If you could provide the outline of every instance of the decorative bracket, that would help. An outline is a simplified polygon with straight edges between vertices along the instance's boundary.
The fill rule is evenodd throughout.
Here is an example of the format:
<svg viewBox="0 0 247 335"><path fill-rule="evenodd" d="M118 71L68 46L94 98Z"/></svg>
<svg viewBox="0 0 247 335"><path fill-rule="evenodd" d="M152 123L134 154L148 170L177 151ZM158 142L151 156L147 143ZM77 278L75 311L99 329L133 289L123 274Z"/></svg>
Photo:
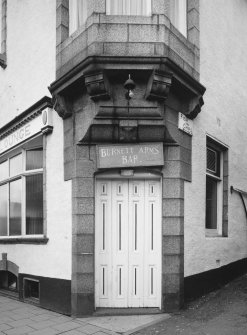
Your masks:
<svg viewBox="0 0 247 335"><path fill-rule="evenodd" d="M166 100L168 96L172 81L172 73L167 72L163 72L154 70L150 78L148 83L146 92L145 97L148 100Z"/></svg>
<svg viewBox="0 0 247 335"><path fill-rule="evenodd" d="M87 90L88 93L93 101L104 100L108 100L110 99L109 86L107 78L103 72L96 72L98 73L94 73L85 75L85 83Z"/></svg>
<svg viewBox="0 0 247 335"><path fill-rule="evenodd" d="M188 111L185 113L186 117L192 120L201 112L201 108L204 104L204 101L202 96L197 96L197 97L191 100L189 104Z"/></svg>
<svg viewBox="0 0 247 335"><path fill-rule="evenodd" d="M71 116L72 114L72 108L66 97L59 94L54 94L52 100L54 110L56 111L61 118L65 119Z"/></svg>

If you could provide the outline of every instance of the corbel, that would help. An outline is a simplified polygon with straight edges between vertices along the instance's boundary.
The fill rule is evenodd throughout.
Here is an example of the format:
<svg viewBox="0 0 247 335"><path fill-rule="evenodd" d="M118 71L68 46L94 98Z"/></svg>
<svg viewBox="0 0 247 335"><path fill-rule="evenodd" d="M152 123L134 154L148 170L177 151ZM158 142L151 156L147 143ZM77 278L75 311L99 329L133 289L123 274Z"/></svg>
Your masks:
<svg viewBox="0 0 247 335"><path fill-rule="evenodd" d="M54 110L56 111L61 118L65 119L71 116L72 114L72 107L67 97L64 96L59 94L54 94L52 100Z"/></svg>
<svg viewBox="0 0 247 335"><path fill-rule="evenodd" d="M192 121L201 111L201 107L204 105L204 101L202 96L197 96L197 97L191 100L189 104L188 109L185 114L187 118L191 119Z"/></svg>
<svg viewBox="0 0 247 335"><path fill-rule="evenodd" d="M147 87L145 97L148 100L166 100L168 96L170 89L172 81L172 73L166 72L156 71L155 69L150 77Z"/></svg>
<svg viewBox="0 0 247 335"><path fill-rule="evenodd" d="M106 75L102 72L98 72L96 73L86 74L85 77L85 83L87 91L89 95L93 101L105 100L109 100L110 99L110 95L109 84Z"/></svg>

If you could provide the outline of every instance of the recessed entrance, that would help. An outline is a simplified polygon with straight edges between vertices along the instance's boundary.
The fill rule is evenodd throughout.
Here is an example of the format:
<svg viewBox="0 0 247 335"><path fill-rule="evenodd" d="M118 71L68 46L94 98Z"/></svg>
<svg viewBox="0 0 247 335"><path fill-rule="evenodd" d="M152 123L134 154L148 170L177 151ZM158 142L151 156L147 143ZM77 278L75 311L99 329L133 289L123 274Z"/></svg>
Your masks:
<svg viewBox="0 0 247 335"><path fill-rule="evenodd" d="M96 247L95 254L95 271L96 307L112 307L116 308L133 307L161 307L161 189L160 180L154 179L97 179L96 184L96 220L95 243Z"/></svg>

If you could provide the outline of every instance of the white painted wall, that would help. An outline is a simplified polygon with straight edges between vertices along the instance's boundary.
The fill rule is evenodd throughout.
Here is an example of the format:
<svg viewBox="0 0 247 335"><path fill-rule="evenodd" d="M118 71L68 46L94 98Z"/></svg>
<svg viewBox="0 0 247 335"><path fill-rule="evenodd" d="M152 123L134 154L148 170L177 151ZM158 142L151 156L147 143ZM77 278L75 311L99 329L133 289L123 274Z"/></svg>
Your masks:
<svg viewBox="0 0 247 335"><path fill-rule="evenodd" d="M55 78L55 51L56 29L56 1L44 0L10 0L8 4L8 10L7 69L0 68L0 128L15 117L46 95L50 95L47 88ZM71 181L64 182L63 159L63 121L54 110L53 117L54 130L47 138L47 152L46 156L47 176L47 236L49 240L47 245L18 244L14 245L0 245L0 253L7 253L8 259L19 266L19 272L40 276L64 279L71 279L71 252L72 247L71 236L72 232L71 199Z"/></svg>
<svg viewBox="0 0 247 335"><path fill-rule="evenodd" d="M218 267L215 260L220 260L220 266L247 257L247 221L242 203L238 194L229 194L229 235L226 239L221 237L215 238L205 237L205 189L206 149L206 132L229 146L229 185L247 191L247 134L246 130L247 122L247 60L246 56L247 44L247 2L243 0L219 0L215 1L201 0L200 5L201 78L201 82L207 89L204 98L205 104L202 111L194 122L194 132L192 144L192 183L186 183L185 188L185 277Z"/></svg>
<svg viewBox="0 0 247 335"><path fill-rule="evenodd" d="M72 207L71 209L72 190L71 181L64 182L63 155L63 121L54 110L53 114L54 130L47 138L46 167L46 171L47 182L46 187L47 221L47 235L49 242L45 245L22 244L12 245L0 245L0 253L7 253L8 260L13 262L19 266L19 272L34 275L55 278L66 279L71 280L72 232Z"/></svg>
<svg viewBox="0 0 247 335"><path fill-rule="evenodd" d="M49 96L48 85L55 80L55 57L56 35L56 1L44 0L10 0L7 6L7 69L0 68L0 127L11 120L45 95Z"/></svg>

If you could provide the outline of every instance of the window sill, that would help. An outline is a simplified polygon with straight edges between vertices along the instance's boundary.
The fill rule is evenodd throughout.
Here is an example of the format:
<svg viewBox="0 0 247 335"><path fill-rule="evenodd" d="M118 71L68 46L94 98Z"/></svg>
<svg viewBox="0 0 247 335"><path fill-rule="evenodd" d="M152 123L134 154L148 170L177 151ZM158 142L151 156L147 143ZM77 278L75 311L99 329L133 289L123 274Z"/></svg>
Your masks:
<svg viewBox="0 0 247 335"><path fill-rule="evenodd" d="M216 231L208 231L208 229L205 233L205 237L208 238L225 238L228 236L222 236L224 235L220 234Z"/></svg>
<svg viewBox="0 0 247 335"><path fill-rule="evenodd" d="M47 244L49 240L47 237L43 237L43 236L41 237L0 237L0 244Z"/></svg>
<svg viewBox="0 0 247 335"><path fill-rule="evenodd" d="M6 59L6 55L1 53L0 54L0 67L4 68L4 70L7 66Z"/></svg>

